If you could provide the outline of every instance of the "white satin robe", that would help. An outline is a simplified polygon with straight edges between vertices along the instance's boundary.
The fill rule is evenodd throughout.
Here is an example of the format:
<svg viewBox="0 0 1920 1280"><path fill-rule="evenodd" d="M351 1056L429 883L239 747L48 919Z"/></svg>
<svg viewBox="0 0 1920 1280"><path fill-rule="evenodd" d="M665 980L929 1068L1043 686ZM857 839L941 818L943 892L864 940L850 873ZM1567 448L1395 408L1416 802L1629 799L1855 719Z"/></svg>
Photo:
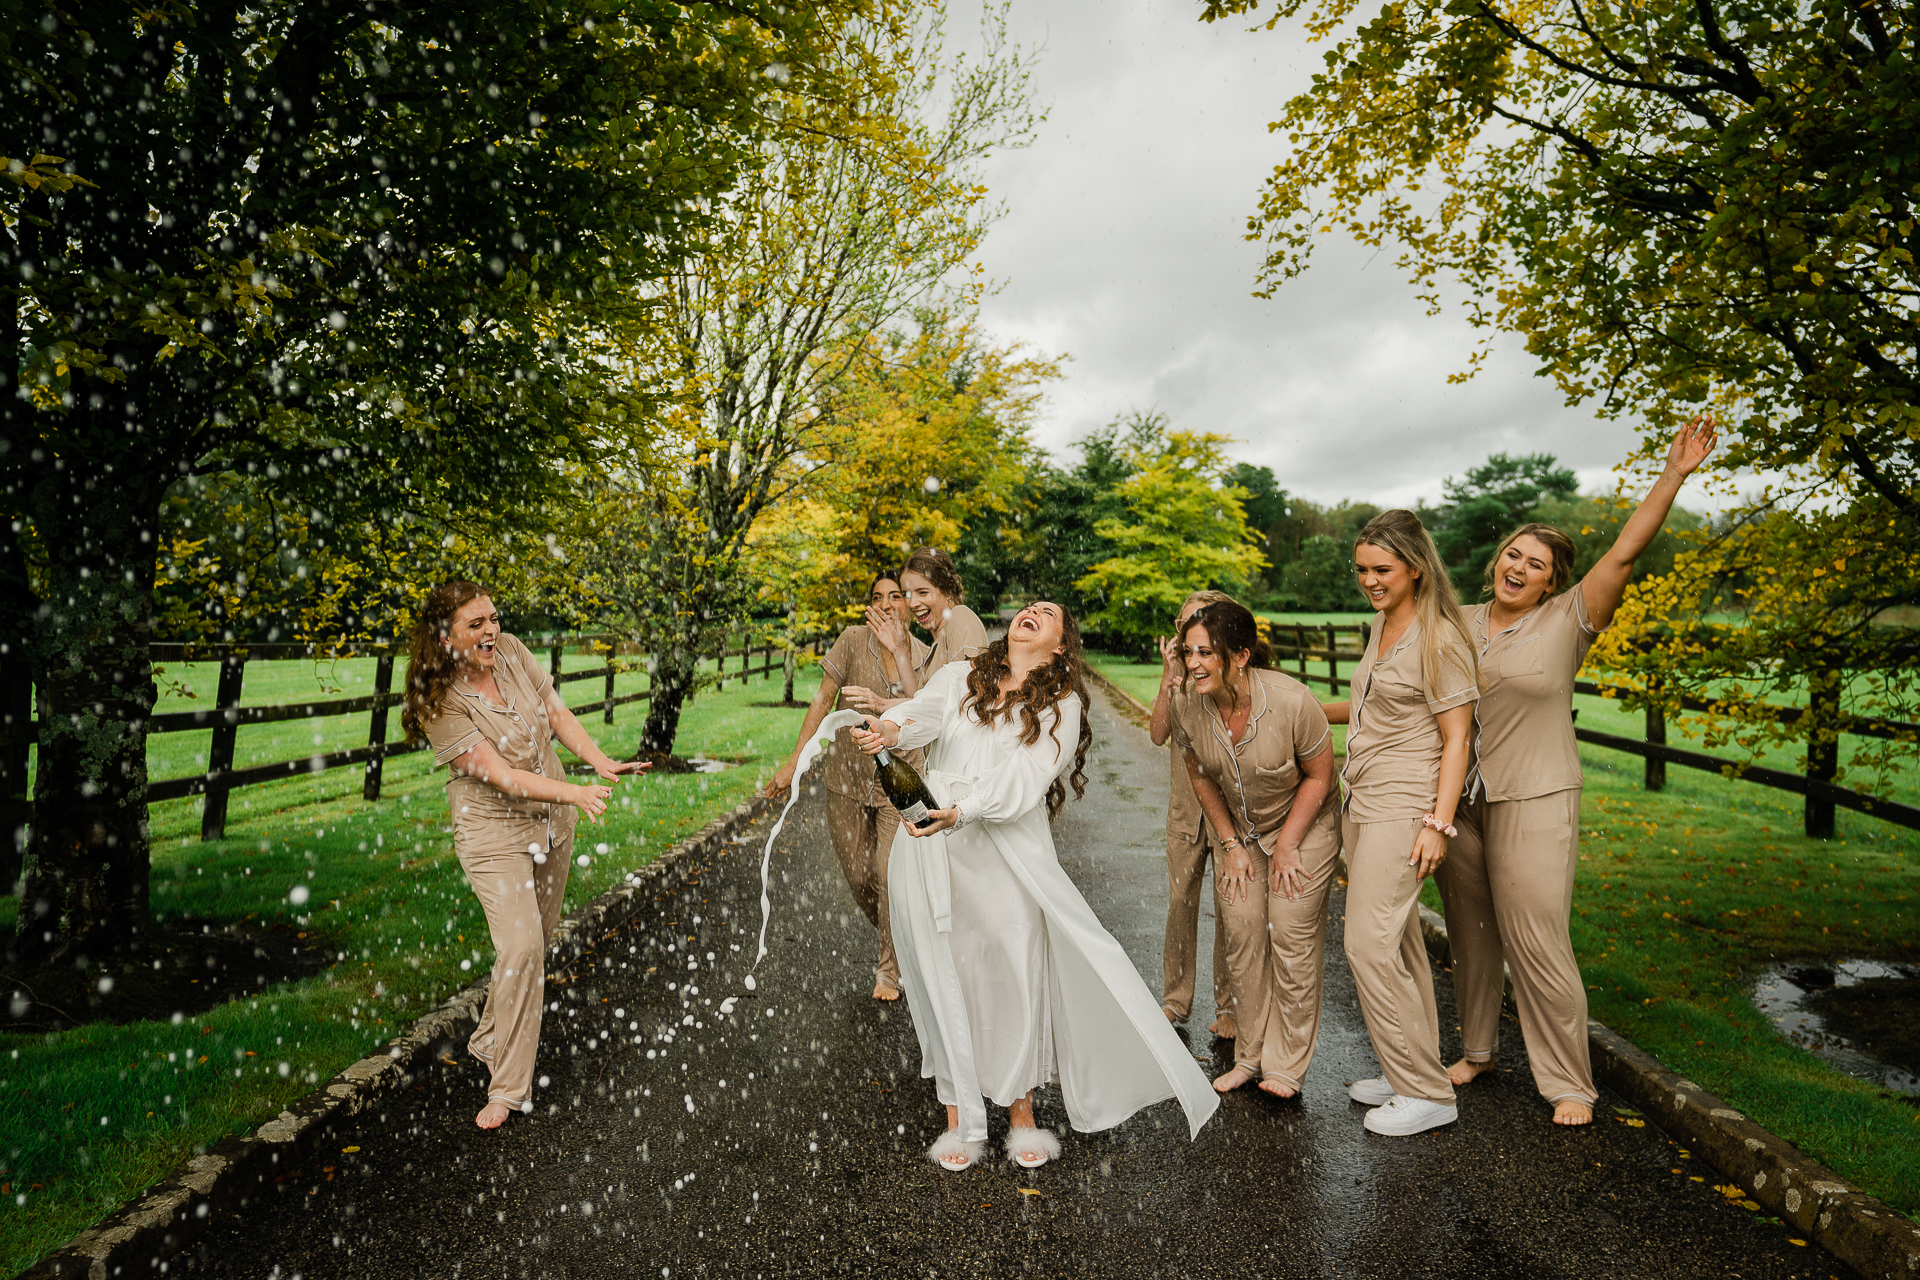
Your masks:
<svg viewBox="0 0 1920 1280"><path fill-rule="evenodd" d="M892 847L888 879L895 949L922 1056L922 1076L934 1079L940 1102L959 1107L961 1137L972 1142L987 1138L986 1097L1003 1107L1057 1077L1071 1125L1081 1131L1104 1131L1156 1101L1178 1097L1194 1136L1218 1107L1218 1097L1116 940L1105 929L1057 861L1044 800L1050 785L1071 771L1083 708L1073 697L1043 715L1037 743L1021 744L1019 715L987 727L960 709L971 664L957 661L935 674L917 696L885 713L900 726L900 747L928 746L926 782L943 808L959 804L965 825L921 839L901 828Z"/></svg>

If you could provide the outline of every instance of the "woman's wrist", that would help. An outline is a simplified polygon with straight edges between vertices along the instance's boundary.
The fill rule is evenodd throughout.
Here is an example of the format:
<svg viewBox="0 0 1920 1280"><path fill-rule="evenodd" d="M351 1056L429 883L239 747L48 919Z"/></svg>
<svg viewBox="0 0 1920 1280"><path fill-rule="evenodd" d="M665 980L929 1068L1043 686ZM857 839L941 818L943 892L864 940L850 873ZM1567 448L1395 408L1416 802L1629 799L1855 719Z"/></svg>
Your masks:
<svg viewBox="0 0 1920 1280"><path fill-rule="evenodd" d="M1441 818L1434 813L1429 813L1422 816L1421 820L1423 827L1436 831L1449 838L1457 836L1457 828L1449 821Z"/></svg>

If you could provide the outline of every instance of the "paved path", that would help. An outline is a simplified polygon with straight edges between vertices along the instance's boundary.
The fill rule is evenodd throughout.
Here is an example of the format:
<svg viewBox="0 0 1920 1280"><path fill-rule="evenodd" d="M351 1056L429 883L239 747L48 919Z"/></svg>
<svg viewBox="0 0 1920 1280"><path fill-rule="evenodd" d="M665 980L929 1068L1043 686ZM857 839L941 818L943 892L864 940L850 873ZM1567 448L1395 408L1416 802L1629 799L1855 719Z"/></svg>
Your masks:
<svg viewBox="0 0 1920 1280"><path fill-rule="evenodd" d="M933 1168L920 1154L941 1124L905 1011L869 1000L872 933L848 902L815 802L800 805L776 856L772 953L730 1015L717 1010L742 984L758 924L757 841L725 851L583 961L547 1022L538 1113L486 1135L472 1127L484 1081L471 1062L438 1070L338 1140L358 1149L291 1174L273 1199L208 1237L172 1268L174 1275L264 1278L923 1276L1459 1277L1463 1280L1842 1277L1846 1268L1713 1193L1714 1177L1655 1130L1606 1118L1585 1132L1551 1127L1509 1028L1506 1071L1466 1090L1455 1127L1405 1140L1366 1134L1342 1084L1375 1069L1336 939L1320 1048L1302 1101L1283 1103L1243 1090L1190 1145L1177 1107L1167 1102L1102 1135L1067 1134L1064 1160L1029 1174L998 1160L956 1176ZM1064 863L1144 974L1159 973L1165 757L1100 700L1089 791L1057 824ZM1057 1093L1041 1092L1041 1122L1064 1126ZM1451 1024L1450 987L1441 982L1443 1021Z"/></svg>

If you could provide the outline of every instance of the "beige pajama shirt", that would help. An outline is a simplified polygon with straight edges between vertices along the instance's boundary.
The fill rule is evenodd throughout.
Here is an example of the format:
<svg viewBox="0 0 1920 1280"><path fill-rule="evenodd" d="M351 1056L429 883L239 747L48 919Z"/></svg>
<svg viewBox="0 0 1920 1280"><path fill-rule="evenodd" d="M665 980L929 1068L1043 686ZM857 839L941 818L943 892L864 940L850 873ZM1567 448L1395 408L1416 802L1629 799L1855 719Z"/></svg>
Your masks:
<svg viewBox="0 0 1920 1280"><path fill-rule="evenodd" d="M560 919L570 864L576 813L573 806L513 798L480 779L453 771L452 764L483 739L491 742L511 768L558 780L565 778L544 704L553 680L536 658L515 636L503 632L496 643L495 682L506 705L497 705L464 682L455 681L426 730L436 764L449 764L447 789L457 856L485 912L496 956L486 1004L468 1049L490 1068L489 1100L520 1108L530 1101L544 1005L544 959L551 934Z"/></svg>
<svg viewBox="0 0 1920 1280"><path fill-rule="evenodd" d="M1511 967L1514 997L1537 1088L1550 1101L1572 1098L1592 1104L1597 1098L1590 1061L1585 988L1572 947L1568 924L1577 862L1582 776L1571 712L1574 679L1596 634L1577 584L1496 635L1488 635L1489 605L1466 611L1479 650L1483 693L1475 714L1476 768L1457 822L1460 833L1437 877L1446 910L1465 1049L1470 1061L1490 1061L1496 1052L1505 960Z"/></svg>
<svg viewBox="0 0 1920 1280"><path fill-rule="evenodd" d="M1387 1081L1396 1094L1450 1104L1454 1093L1439 1054L1438 1023L1432 976L1418 923L1419 878L1409 860L1422 817L1435 809L1443 742L1436 716L1478 699L1470 650L1451 630L1441 644L1438 687L1429 687L1423 667L1420 623L1412 623L1390 652L1380 653L1384 615L1375 615L1369 643L1353 679L1344 781L1348 792L1341 824L1349 875L1345 945L1372 1043Z"/></svg>
<svg viewBox="0 0 1920 1280"><path fill-rule="evenodd" d="M900 820L876 780L876 763L854 745L850 729L841 729L825 753L823 781L827 794L827 816L830 838L854 900L880 937L876 977L897 989L901 986L887 897L888 857ZM822 661L823 671L843 689L852 686L867 688L888 699L903 696L903 685L888 682L881 644L864 624L846 628ZM933 650L909 636L911 659L924 684ZM923 770L923 753L916 750L899 754L917 770Z"/></svg>
<svg viewBox="0 0 1920 1280"><path fill-rule="evenodd" d="M1214 833L1220 842L1232 836L1242 839L1252 862L1252 877L1243 900L1229 901L1222 891L1216 864L1215 910L1225 924L1232 1002L1238 1034L1235 1045L1235 1064L1259 1077L1301 1087L1315 1048L1321 1008L1327 911L1340 844L1337 786L1330 788L1298 848L1308 888L1295 899L1271 889L1269 850L1288 818L1305 775L1301 765L1331 749L1331 729L1317 699L1302 683L1274 669L1249 669L1251 707L1238 741L1232 740L1211 697L1183 698L1177 707L1176 740L1222 793L1234 831Z"/></svg>

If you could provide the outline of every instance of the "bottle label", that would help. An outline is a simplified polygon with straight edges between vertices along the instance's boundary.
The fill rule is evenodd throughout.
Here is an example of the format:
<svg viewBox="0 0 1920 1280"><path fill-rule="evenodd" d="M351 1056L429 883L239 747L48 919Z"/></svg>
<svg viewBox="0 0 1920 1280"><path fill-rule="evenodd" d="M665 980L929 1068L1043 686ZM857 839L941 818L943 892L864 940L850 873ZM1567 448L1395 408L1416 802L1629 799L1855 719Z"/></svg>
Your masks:
<svg viewBox="0 0 1920 1280"><path fill-rule="evenodd" d="M915 801L900 811L902 818L909 823L917 826L927 820L929 811L926 805Z"/></svg>

